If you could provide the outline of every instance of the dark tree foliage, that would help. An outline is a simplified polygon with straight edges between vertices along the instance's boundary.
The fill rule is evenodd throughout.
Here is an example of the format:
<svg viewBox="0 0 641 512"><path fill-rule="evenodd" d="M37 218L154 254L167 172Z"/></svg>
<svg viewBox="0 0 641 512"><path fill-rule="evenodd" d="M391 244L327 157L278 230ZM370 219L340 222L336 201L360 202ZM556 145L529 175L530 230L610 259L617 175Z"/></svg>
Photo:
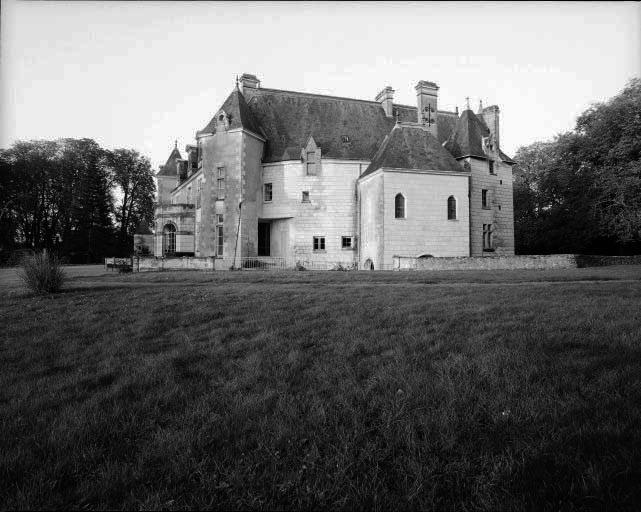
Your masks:
<svg viewBox="0 0 641 512"><path fill-rule="evenodd" d="M120 197L115 204L115 213L119 228L119 242L124 245L131 246L131 241L135 230L139 223L153 224L153 199L155 191L155 185L149 159L140 155L136 150L117 149L108 153L107 160L113 182L119 193Z"/></svg>
<svg viewBox="0 0 641 512"><path fill-rule="evenodd" d="M550 142L538 142L519 149L514 157L517 162L514 171L515 240L516 252L520 254L571 253L594 253L627 254L641 251L641 79L632 79L621 94L605 103L594 104L578 118L575 130L557 136Z"/></svg>
<svg viewBox="0 0 641 512"><path fill-rule="evenodd" d="M116 205L118 192L123 186L128 171L112 167L113 154L127 153L127 150L106 151L91 139L61 139L54 141L18 141L8 149L0 151L0 260L7 261L16 249L24 248L36 250L47 249L67 261L76 263L99 262L106 256L130 254L132 248L131 237L133 224L142 219L149 221L153 213L153 175L148 160L136 154L136 165L131 169L128 190L129 199L125 205Z"/></svg>

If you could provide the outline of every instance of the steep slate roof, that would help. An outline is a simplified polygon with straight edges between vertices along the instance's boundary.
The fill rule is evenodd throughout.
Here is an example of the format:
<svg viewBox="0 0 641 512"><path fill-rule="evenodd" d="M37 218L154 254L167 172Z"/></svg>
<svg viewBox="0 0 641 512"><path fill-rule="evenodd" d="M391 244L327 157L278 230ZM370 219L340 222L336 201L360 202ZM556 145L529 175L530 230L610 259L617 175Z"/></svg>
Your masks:
<svg viewBox="0 0 641 512"><path fill-rule="evenodd" d="M323 157L359 160L370 160L394 125L396 121L394 117L387 117L379 102L262 88L245 90L248 107L261 131L267 140L263 162L272 162L300 158L301 150L312 135L321 150ZM417 107L394 105L394 110L398 112L400 121L417 122ZM437 122L440 129L441 123L447 125L449 121L445 116L438 116ZM343 136L349 137L349 142L343 142Z"/></svg>
<svg viewBox="0 0 641 512"><path fill-rule="evenodd" d="M243 95L238 88L235 88L219 110L223 110L229 117L229 129L244 128L258 135L262 135ZM217 119L215 115L203 130L198 133L216 133Z"/></svg>
<svg viewBox="0 0 641 512"><path fill-rule="evenodd" d="M369 160L394 124L394 119L387 117L380 103L373 102L260 88L250 90L252 97L248 102L249 108L263 131L267 140L263 162L272 162L299 158L311 135L321 150L322 157L361 160ZM349 137L349 142L343 142L343 136Z"/></svg>
<svg viewBox="0 0 641 512"><path fill-rule="evenodd" d="M463 172L462 168L452 156L432 134L420 125L397 124L392 130L372 159L371 163L361 177L368 175L381 168L417 170L436 170L448 172Z"/></svg>
<svg viewBox="0 0 641 512"><path fill-rule="evenodd" d="M482 142L482 138L488 136L490 132L485 123L482 123L472 110L466 109L461 115L457 122L454 130L446 142L444 146L455 158L474 156L482 158L488 157L483 150Z"/></svg>
<svg viewBox="0 0 641 512"><path fill-rule="evenodd" d="M171 153L165 165L160 167L159 171L155 176L171 176L175 177L177 174L175 163L176 159L182 159L180 152L176 146Z"/></svg>

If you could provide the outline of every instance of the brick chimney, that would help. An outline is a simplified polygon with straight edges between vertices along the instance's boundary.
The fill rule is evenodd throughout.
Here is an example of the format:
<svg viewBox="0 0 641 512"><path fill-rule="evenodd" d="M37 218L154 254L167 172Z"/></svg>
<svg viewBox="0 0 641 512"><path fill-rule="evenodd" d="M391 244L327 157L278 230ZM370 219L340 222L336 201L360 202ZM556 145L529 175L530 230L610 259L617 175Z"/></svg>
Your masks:
<svg viewBox="0 0 641 512"><path fill-rule="evenodd" d="M386 86L381 92L379 92L374 101L381 103L387 117L393 117L393 95L395 91L390 86Z"/></svg>
<svg viewBox="0 0 641 512"><path fill-rule="evenodd" d="M482 109L481 114L493 137L496 148L500 148L499 127L499 118L500 110L497 105L493 105Z"/></svg>
<svg viewBox="0 0 641 512"><path fill-rule="evenodd" d="M260 87L260 80L256 76L251 74L243 73L239 80L239 87L240 91L244 94L246 89L256 89Z"/></svg>

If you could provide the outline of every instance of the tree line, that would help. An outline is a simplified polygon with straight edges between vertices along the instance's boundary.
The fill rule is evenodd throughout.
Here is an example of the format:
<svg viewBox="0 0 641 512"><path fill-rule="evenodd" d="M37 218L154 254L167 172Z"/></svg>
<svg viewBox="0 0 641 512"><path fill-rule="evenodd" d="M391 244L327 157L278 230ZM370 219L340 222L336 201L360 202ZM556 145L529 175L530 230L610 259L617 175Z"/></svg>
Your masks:
<svg viewBox="0 0 641 512"><path fill-rule="evenodd" d="M641 79L635 78L630 81L621 93L606 102L594 104L580 115L573 130L559 134L552 141L535 143L518 149L515 155L514 180L515 243L517 254L577 253L594 254L633 254L641 252Z"/></svg>
<svg viewBox="0 0 641 512"><path fill-rule="evenodd" d="M100 147L93 139L66 139L57 140L17 141L9 149L0 149L0 260L9 261L18 249L50 250L69 263L101 262L105 256L126 256L133 250L133 235L139 223L152 223L155 186L150 162L148 158L131 149L108 150Z"/></svg>

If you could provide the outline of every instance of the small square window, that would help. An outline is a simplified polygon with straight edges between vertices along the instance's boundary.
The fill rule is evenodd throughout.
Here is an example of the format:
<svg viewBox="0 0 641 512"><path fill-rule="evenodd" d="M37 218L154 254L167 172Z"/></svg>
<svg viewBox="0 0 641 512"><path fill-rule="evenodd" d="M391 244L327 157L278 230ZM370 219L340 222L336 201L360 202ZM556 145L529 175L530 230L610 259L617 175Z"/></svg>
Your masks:
<svg viewBox="0 0 641 512"><path fill-rule="evenodd" d="M313 237L313 250L316 251L324 251L325 249L325 237Z"/></svg>
<svg viewBox="0 0 641 512"><path fill-rule="evenodd" d="M352 247L352 237L350 236L343 236L341 240L341 247L344 249L351 249Z"/></svg>
<svg viewBox="0 0 641 512"><path fill-rule="evenodd" d="M303 191L302 194L302 202L310 202L309 192L307 191Z"/></svg>
<svg viewBox="0 0 641 512"><path fill-rule="evenodd" d="M264 184L264 201L267 202L271 202L272 200L272 185L271 183L268 183Z"/></svg>

